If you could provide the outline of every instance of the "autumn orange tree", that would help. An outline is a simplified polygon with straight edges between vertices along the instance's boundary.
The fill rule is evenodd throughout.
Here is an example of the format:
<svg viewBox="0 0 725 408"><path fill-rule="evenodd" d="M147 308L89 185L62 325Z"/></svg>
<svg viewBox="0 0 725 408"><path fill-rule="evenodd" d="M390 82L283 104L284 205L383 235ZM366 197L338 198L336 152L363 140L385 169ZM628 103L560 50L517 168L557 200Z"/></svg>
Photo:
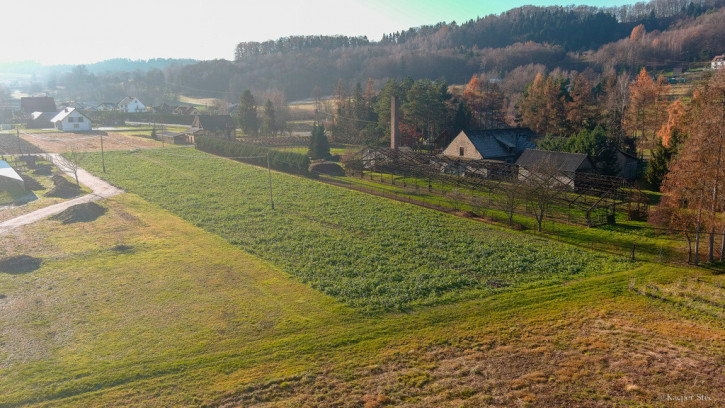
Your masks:
<svg viewBox="0 0 725 408"><path fill-rule="evenodd" d="M667 202L670 206L676 206L678 211L689 211L695 214L695 265L699 260L699 251L701 232L705 227L709 227L708 259L714 261L714 244L717 225L722 226L722 212L725 206L725 71L717 71L711 79L696 91L689 109L686 130L687 136L671 166L663 184L663 191L669 195ZM723 239L720 254L721 261L725 250L725 230L723 230Z"/></svg>
<svg viewBox="0 0 725 408"><path fill-rule="evenodd" d="M660 189L662 180L668 171L669 164L676 153L678 148L685 136L686 121L690 117L686 115L686 110L684 105L680 99L671 103L667 110L667 121L658 132L645 175L648 182L656 189Z"/></svg>
<svg viewBox="0 0 725 408"><path fill-rule="evenodd" d="M572 133L577 133L589 125L594 118L595 109L592 91L592 86L586 78L581 73L575 77L569 94L570 98L566 104L566 117Z"/></svg>
<svg viewBox="0 0 725 408"><path fill-rule="evenodd" d="M482 129L487 129L498 128L506 126L505 115L506 100L503 92L499 89L497 85L490 83L477 75L473 75L469 81L463 93L463 99L472 114L475 124Z"/></svg>
<svg viewBox="0 0 725 408"><path fill-rule="evenodd" d="M551 76L545 76L539 73L527 88L523 95L522 99L518 106L518 110L522 123L531 128L534 132L542 135L553 134L560 135L566 133L565 112L565 96L563 88L564 80L560 78L555 78Z"/></svg>
<svg viewBox="0 0 725 408"><path fill-rule="evenodd" d="M670 88L662 76L655 81L643 67L636 79L629 85L630 100L629 107L625 115L624 121L625 129L635 138L639 141L638 146L641 150L648 146L648 142L654 142L657 131L661 128L666 117L664 113L667 102L666 95Z"/></svg>

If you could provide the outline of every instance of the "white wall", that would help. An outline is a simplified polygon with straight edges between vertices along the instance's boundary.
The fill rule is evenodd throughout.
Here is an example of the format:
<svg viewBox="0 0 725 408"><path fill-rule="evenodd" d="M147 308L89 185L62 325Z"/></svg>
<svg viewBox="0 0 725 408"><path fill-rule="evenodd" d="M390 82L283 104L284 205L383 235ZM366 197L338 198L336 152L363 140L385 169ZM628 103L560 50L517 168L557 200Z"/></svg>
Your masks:
<svg viewBox="0 0 725 408"><path fill-rule="evenodd" d="M90 120L78 112L74 111L64 119L60 124L56 124L56 128L60 130L69 132L80 131L88 131L92 129L92 125Z"/></svg>

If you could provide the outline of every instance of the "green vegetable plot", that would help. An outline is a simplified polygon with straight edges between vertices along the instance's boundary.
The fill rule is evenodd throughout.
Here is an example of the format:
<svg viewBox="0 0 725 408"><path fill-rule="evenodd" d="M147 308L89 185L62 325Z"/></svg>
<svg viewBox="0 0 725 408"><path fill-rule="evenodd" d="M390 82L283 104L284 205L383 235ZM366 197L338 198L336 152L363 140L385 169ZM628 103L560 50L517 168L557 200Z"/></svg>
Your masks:
<svg viewBox="0 0 725 408"><path fill-rule="evenodd" d="M315 288L359 309L371 311L406 309L416 305L427 305L484 295L509 288L562 282L579 276L625 269L626 261L492 227L482 223L319 183L312 180L273 172L272 180L275 209L270 209L269 182L266 169L215 158L191 148L134 152L106 153L107 174L100 173L100 154L88 155L83 166L129 192L138 194L191 222L270 262Z"/></svg>

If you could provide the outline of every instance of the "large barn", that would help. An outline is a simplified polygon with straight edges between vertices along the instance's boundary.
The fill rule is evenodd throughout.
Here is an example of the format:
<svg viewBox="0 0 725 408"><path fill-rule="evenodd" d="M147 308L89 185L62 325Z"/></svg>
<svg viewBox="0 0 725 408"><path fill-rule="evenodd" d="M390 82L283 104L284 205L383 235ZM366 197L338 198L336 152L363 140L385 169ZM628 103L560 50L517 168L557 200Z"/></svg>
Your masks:
<svg viewBox="0 0 725 408"><path fill-rule="evenodd" d="M198 115L195 118L191 128L186 133L190 135L189 139L189 143L195 143L194 138L197 136L204 136L221 138L229 140L234 140L236 137L236 123L230 115Z"/></svg>
<svg viewBox="0 0 725 408"><path fill-rule="evenodd" d="M527 149L536 149L533 139L539 137L528 128L509 128L505 129L478 130L474 131L461 131L443 151L443 155L454 159L475 160L494 160L512 163Z"/></svg>
<svg viewBox="0 0 725 408"><path fill-rule="evenodd" d="M57 107L53 97L21 97L21 101L20 101L22 113L28 117L35 112L57 112Z"/></svg>
<svg viewBox="0 0 725 408"><path fill-rule="evenodd" d="M538 174L542 177L553 180L554 184L566 186L572 189L576 187L576 178L577 174L592 173L597 169L588 155L579 153L572 153L551 151L530 149L526 149L516 162L519 167L519 179L523 181Z"/></svg>

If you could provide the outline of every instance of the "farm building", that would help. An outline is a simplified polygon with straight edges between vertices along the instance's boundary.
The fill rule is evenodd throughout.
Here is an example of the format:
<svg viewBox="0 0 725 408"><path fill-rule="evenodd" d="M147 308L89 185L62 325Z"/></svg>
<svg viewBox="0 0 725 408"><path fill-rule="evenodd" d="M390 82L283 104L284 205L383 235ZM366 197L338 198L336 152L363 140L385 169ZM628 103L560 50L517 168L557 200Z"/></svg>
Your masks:
<svg viewBox="0 0 725 408"><path fill-rule="evenodd" d="M56 129L69 132L86 131L91 131L91 120L74 108L65 108L56 115L51 121L51 122Z"/></svg>
<svg viewBox="0 0 725 408"><path fill-rule="evenodd" d="M172 112L173 114L178 115L198 115L199 113L198 109L192 106L188 105L183 105L176 107Z"/></svg>
<svg viewBox="0 0 725 408"><path fill-rule="evenodd" d="M636 156L619 150L617 152L617 166L619 170L617 176L628 180L632 180L636 179L637 175L639 161Z"/></svg>
<svg viewBox="0 0 725 408"><path fill-rule="evenodd" d="M127 97L118 103L119 109L125 112L129 113L144 112L146 109L145 105L141 101L134 97Z"/></svg>
<svg viewBox="0 0 725 408"><path fill-rule="evenodd" d="M0 160L0 190L16 187L18 186L24 190L24 182L22 178L9 164L9 163L3 160Z"/></svg>
<svg viewBox="0 0 725 408"><path fill-rule="evenodd" d="M26 128L31 129L44 129L53 127L51 120L58 114L57 110L52 112L33 112L30 118L26 124Z"/></svg>
<svg viewBox="0 0 725 408"><path fill-rule="evenodd" d="M57 112L58 110L55 101L53 97L22 97L20 102L21 108L22 113L28 117L34 112Z"/></svg>
<svg viewBox="0 0 725 408"><path fill-rule="evenodd" d="M195 118L191 128L186 133L190 135L188 142L193 144L195 136L206 136L234 140L236 136L236 123L230 115L198 115Z"/></svg>
<svg viewBox="0 0 725 408"><path fill-rule="evenodd" d="M461 131L443 151L443 155L453 159L476 160L494 160L512 163L527 149L537 149L533 139L539 137L527 128L509 128L503 129L480 130L474 131Z"/></svg>
<svg viewBox="0 0 725 408"><path fill-rule="evenodd" d="M515 163L519 166L519 179L524 181L534 176L538 175L542 178L550 179L551 187L562 186L566 186L572 189L576 187L576 176L580 174L593 173L596 169L592 161L588 155L579 153L570 153L530 149L526 149Z"/></svg>

